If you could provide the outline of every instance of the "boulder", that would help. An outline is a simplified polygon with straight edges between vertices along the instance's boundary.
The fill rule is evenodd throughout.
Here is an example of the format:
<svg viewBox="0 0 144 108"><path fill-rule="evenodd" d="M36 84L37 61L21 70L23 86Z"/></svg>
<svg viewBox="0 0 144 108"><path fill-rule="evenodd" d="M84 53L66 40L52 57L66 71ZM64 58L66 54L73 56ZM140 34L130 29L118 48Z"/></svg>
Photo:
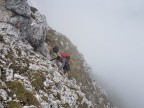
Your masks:
<svg viewBox="0 0 144 108"><path fill-rule="evenodd" d="M34 10L34 9L29 6L26 0L6 0L5 3L7 9L0 9L0 13L4 15L4 19L3 16L0 16L0 21L4 22L8 22L13 28L14 29L18 31L18 36L23 39L26 39L31 45L34 49L38 51L44 56L50 58L49 53L48 55L48 50L47 45L43 42L45 42L45 38L48 31L48 26L46 21L46 17L43 15L41 15L35 8L35 11L31 11ZM16 13L14 16L13 13Z"/></svg>
<svg viewBox="0 0 144 108"><path fill-rule="evenodd" d="M22 15L26 17L30 17L31 11L30 12L30 7L27 2L27 0L5 0L6 4L6 8L11 10L17 13L17 14Z"/></svg>

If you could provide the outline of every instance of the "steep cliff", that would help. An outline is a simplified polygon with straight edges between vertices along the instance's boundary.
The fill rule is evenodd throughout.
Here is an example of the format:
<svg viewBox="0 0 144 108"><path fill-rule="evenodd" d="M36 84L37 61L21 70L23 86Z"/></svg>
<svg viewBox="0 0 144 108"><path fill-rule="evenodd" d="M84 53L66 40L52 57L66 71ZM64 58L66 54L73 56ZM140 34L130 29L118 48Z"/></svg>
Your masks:
<svg viewBox="0 0 144 108"><path fill-rule="evenodd" d="M83 57L69 39L68 39L63 35L55 31L48 26L46 20L45 16L40 14L37 9L28 5L27 0L0 0L0 62L0 108L115 108L109 101L104 90L94 81L92 79L89 75L90 69L87 65ZM55 63L50 61L50 56L48 48L49 47L56 44L59 45L61 50L66 52L71 53L72 61L71 65L72 69L68 78L63 76L58 72L58 68Z"/></svg>

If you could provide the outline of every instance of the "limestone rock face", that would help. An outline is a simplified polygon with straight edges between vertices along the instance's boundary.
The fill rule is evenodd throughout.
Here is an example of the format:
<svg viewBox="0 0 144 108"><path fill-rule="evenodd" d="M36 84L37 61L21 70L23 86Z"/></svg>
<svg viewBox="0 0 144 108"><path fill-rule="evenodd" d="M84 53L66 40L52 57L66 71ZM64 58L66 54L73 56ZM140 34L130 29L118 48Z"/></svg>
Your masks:
<svg viewBox="0 0 144 108"><path fill-rule="evenodd" d="M5 8L5 0L0 0L0 22L8 22L9 21L13 14L13 12Z"/></svg>
<svg viewBox="0 0 144 108"><path fill-rule="evenodd" d="M41 14L37 12L33 14L34 18L35 19L31 19L31 24L28 29L28 32L27 39L31 44L32 46L37 47L44 43L47 31L48 31L48 26L47 25L45 16L41 15Z"/></svg>
<svg viewBox="0 0 144 108"><path fill-rule="evenodd" d="M75 78L67 78L64 74L64 72L59 70L55 62L50 61L50 57L47 44L44 39L48 36L49 32L53 33L50 38L57 36L52 40L58 40L61 34L51 32L46 21L45 16L40 14L37 9L28 5L27 0L0 0L0 108L115 108L113 105L112 107L109 101L108 101L104 91L96 84L92 84L95 86L91 86L95 89L89 90L91 89L81 83L80 85ZM64 39L60 39L61 44L67 45L63 48L70 49L74 49L68 46L72 45ZM85 92L81 89L85 87L89 89L84 89L92 93L88 96L92 96L94 100L88 98ZM82 61L79 56L75 59L78 59L78 61ZM88 81L88 79L84 79L84 81ZM73 69L73 71L79 72ZM83 76L79 76L84 78Z"/></svg>
<svg viewBox="0 0 144 108"><path fill-rule="evenodd" d="M15 28L19 30L20 34L19 35L20 38L25 39L28 37L28 34L30 30L29 27L30 29L31 20L32 19L28 18L18 15L17 15L13 17L11 17L10 22L10 24L14 26Z"/></svg>
<svg viewBox="0 0 144 108"><path fill-rule="evenodd" d="M20 38L28 41L34 49L35 50L39 51L43 56L50 58L48 49L46 44L44 43L46 35L48 31L48 27L45 16L40 14L35 8L29 6L27 2L27 0L1 0L0 3L0 15L1 13L0 20L1 30L0 32L7 33L6 30L9 30L10 33L17 34L19 37ZM6 28L1 28L5 25ZM13 31L14 29L15 31L15 32Z"/></svg>
<svg viewBox="0 0 144 108"><path fill-rule="evenodd" d="M0 35L5 35L18 37L19 35L19 31L11 25L7 23L0 23Z"/></svg>
<svg viewBox="0 0 144 108"><path fill-rule="evenodd" d="M20 15L27 16L25 17L30 17L30 12L31 14L30 7L27 2L27 0L6 0L6 8L7 8L15 12Z"/></svg>
<svg viewBox="0 0 144 108"><path fill-rule="evenodd" d="M48 49L48 47L46 43L42 43L37 49L38 52L41 52L42 56L43 55L50 60L51 58L49 54L48 53L47 47Z"/></svg>

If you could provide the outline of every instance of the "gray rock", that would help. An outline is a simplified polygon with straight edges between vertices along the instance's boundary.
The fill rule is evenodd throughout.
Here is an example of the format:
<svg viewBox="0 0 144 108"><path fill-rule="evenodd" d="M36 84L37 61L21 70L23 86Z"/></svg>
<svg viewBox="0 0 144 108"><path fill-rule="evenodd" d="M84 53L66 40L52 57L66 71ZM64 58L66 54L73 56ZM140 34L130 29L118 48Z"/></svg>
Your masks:
<svg viewBox="0 0 144 108"><path fill-rule="evenodd" d="M0 23L0 35L6 35L11 36L18 37L19 33L17 29L11 25L7 23Z"/></svg>
<svg viewBox="0 0 144 108"><path fill-rule="evenodd" d="M29 40L28 41L34 49L38 51L44 56L48 58L50 58L49 54L48 53L48 49L46 44L44 43L47 31L48 31L48 27L46 21L45 16L42 15L37 12L33 15L35 15L35 19L29 18L24 17L19 15L16 16L11 18L10 23L19 30L19 37L21 37L23 39Z"/></svg>
<svg viewBox="0 0 144 108"><path fill-rule="evenodd" d="M37 48L37 51L41 53L41 54L50 60L51 58L49 54L48 48L46 43L43 43L42 45Z"/></svg>
<svg viewBox="0 0 144 108"><path fill-rule="evenodd" d="M5 7L5 0L0 0L0 22L7 22L11 19L10 18L13 14L13 12L9 10L8 11Z"/></svg>
<svg viewBox="0 0 144 108"><path fill-rule="evenodd" d="M30 31L31 23L31 19L29 18L24 17L19 15L15 15L17 16L12 17L10 21L10 22L13 26L19 30L20 34L19 35L22 39L26 39L28 36Z"/></svg>
<svg viewBox="0 0 144 108"><path fill-rule="evenodd" d="M2 16L0 16L0 21L6 23L0 23L0 35L7 35L12 36L12 35L20 37L22 39L26 39L31 45L34 49L35 50L39 51L42 55L50 59L50 54L49 56L47 45L43 42L45 42L45 38L47 34L48 30L48 26L46 21L46 17L43 15L42 15L37 11L31 12L30 7L27 2L27 0L5 0L5 2L0 2L1 3L7 7L0 8L0 14L2 14ZM18 14L13 14L16 13Z"/></svg>
<svg viewBox="0 0 144 108"><path fill-rule="evenodd" d="M30 17L31 11L30 12L30 7L27 2L27 0L5 0L6 4L6 8L7 8L15 12L20 15L27 16L25 17Z"/></svg>
<svg viewBox="0 0 144 108"><path fill-rule="evenodd" d="M4 89L0 89L0 96L4 99L2 100L7 100L8 99L8 95L6 91Z"/></svg>
<svg viewBox="0 0 144 108"><path fill-rule="evenodd" d="M3 9L1 9L0 12L0 22L8 22L13 14L11 11Z"/></svg>
<svg viewBox="0 0 144 108"><path fill-rule="evenodd" d="M0 102L0 108L4 108L4 107Z"/></svg>
<svg viewBox="0 0 144 108"><path fill-rule="evenodd" d="M5 5L5 0L0 0L0 6L1 4L0 8L1 7Z"/></svg>
<svg viewBox="0 0 144 108"><path fill-rule="evenodd" d="M32 19L31 26L29 26L27 39L34 48L35 48L39 47L43 42L44 44L45 39L48 29L48 28L45 16L40 14L40 13L37 12L34 14L35 18L36 19Z"/></svg>

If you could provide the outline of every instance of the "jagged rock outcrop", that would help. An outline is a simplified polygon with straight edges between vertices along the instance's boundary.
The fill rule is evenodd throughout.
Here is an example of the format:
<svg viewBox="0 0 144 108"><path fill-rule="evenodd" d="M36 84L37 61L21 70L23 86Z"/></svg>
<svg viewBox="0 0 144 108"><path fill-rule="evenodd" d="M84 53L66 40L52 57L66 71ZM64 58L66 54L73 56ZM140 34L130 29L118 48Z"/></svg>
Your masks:
<svg viewBox="0 0 144 108"><path fill-rule="evenodd" d="M37 10L34 10L34 8L29 6L26 0L2 0L1 2L0 13L3 16L0 16L1 25L3 26L4 23L10 26L17 31L18 36L22 39L26 39L31 45L34 49L35 50L39 51L42 55L49 58L48 50L45 45L46 45L44 41L45 41L46 34L48 30L48 27L45 16L40 14ZM3 28L2 31L9 29L8 26L7 28Z"/></svg>
<svg viewBox="0 0 144 108"><path fill-rule="evenodd" d="M47 24L45 16L40 14L37 9L28 5L27 0L0 0L0 15L1 13L0 20L0 108L60 108L115 108L110 103L102 97L106 96L104 91L97 84L93 82L92 86L94 91L93 90L94 95L96 94L100 95L100 98L96 96L92 98L98 98L96 102L91 100L91 98L88 99L87 95L93 96L89 93L87 94L82 91L87 90L88 86L83 85L77 77L68 79L67 77L63 76L63 72L58 70L57 65L49 60L50 57L47 44L51 41L49 40L45 41L50 29ZM61 44L67 44L66 49L70 49L69 41L65 43L61 40L60 41ZM80 58L80 61L85 61L78 55L76 59L72 57L73 60ZM85 75L81 76L85 81L89 83ZM55 32L54 36L59 36L62 34ZM76 71L76 68L72 69ZM84 67L84 65L81 67L80 68Z"/></svg>
<svg viewBox="0 0 144 108"><path fill-rule="evenodd" d="M88 107L93 106L91 102L86 99L85 94L81 92L80 87L76 82L74 79L70 80L60 74L57 70L56 65L52 63L48 60L44 58L34 51L30 44L26 41L24 42L19 38L15 35L1 35L2 41L0 41L0 52L2 52L0 58L0 65L2 73L0 77L1 77L0 82L0 98L2 101L1 106L8 107L15 107L11 105L15 105L19 107L17 108L21 108L21 106L24 106L24 108L59 108L59 107L63 108L74 107L74 108L84 104ZM55 67L52 66L54 65Z"/></svg>
<svg viewBox="0 0 144 108"><path fill-rule="evenodd" d="M31 11L30 12L30 7L27 2L27 0L5 0L5 4L6 8L11 10L12 11L16 12L18 14L26 17L30 17Z"/></svg>
<svg viewBox="0 0 144 108"><path fill-rule="evenodd" d="M93 107L92 103L86 99L85 94L81 91L79 86L74 79L69 80L57 71L57 66L46 58L48 54L48 48L45 42L45 38L48 28L46 21L44 16L38 13L37 11L33 12L29 10L30 8L26 2L26 0L8 0L1 2L0 11L4 16L0 16L1 21L0 24L0 82L0 108L6 107L11 108L22 108L22 106L25 108L60 108L77 107L80 105L85 105L88 107Z"/></svg>

